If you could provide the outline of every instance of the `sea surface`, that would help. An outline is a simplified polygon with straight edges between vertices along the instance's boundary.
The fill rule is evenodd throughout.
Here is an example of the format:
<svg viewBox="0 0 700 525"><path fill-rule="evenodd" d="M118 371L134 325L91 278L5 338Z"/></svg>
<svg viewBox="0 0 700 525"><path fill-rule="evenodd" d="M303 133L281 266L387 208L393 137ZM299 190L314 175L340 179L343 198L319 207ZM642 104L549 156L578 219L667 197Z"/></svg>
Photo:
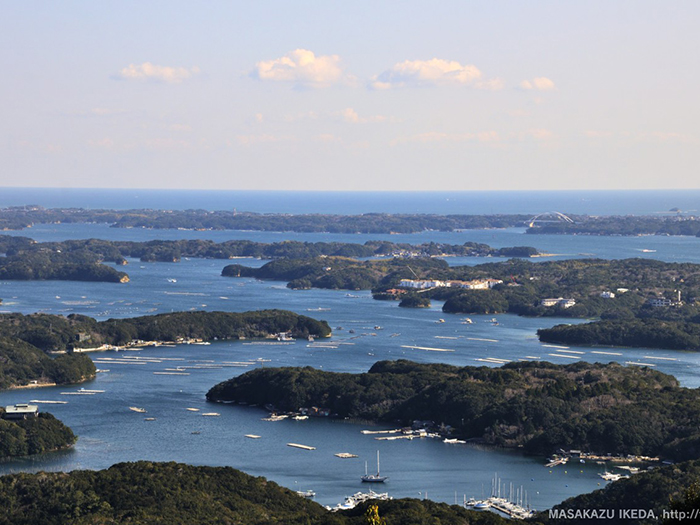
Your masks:
<svg viewBox="0 0 700 525"><path fill-rule="evenodd" d="M230 466L268 478L296 490L315 489L319 503L334 505L350 494L368 488L359 482L367 461L370 472L376 468L376 450L381 452L381 471L391 479L379 488L395 497L423 497L450 503L489 494L495 472L505 483L523 487L535 508L544 509L576 494L593 491L605 483L596 475L606 467L588 463L545 469L543 458L470 445L447 445L436 439L378 441L360 430L382 428L364 422L312 419L305 421L261 421L267 414L259 408L206 403L204 395L216 383L259 366L309 366L339 372L365 372L378 360L397 359L465 365L496 366L494 360L548 360L556 363L617 361L632 366L646 365L676 376L684 386L700 388L700 355L668 350L559 347L540 344L535 330L575 319L532 319L510 315L470 316L443 314L438 301L428 310L399 309L395 302L374 301L367 291L290 290L281 282L220 277L221 269L230 261L186 258L179 263L144 263L132 258L124 269L132 280L127 284L0 281L1 311L12 312L82 313L101 320L175 311L200 310L241 311L272 308L283 308L328 321L334 332L330 348L300 340L291 344L249 344L245 342L215 342L210 345L182 345L129 352L102 352L90 354L103 373L86 385L0 392L0 404L38 401L64 401L68 404L40 404L72 427L80 438L73 450L0 463L0 473L46 470L101 469L118 462L143 459ZM563 258L582 257L620 258L640 257L700 263L699 239L682 237L525 236L522 229L462 231L379 236L218 231L210 232L110 228L106 225L39 225L18 233L41 241L86 238L143 240L197 238L217 240L248 239L269 242L285 240L362 242L382 238L403 242L484 242L493 246L530 245ZM174 207L172 193L102 192L90 207L130 208L133 195L148 196L151 207ZM51 191L13 190L11 197L49 206L76 205L77 189L50 200ZM655 201L646 193L626 209L650 210ZM497 258L448 258L450 265L495 262ZM360 212L352 199L337 202L335 211ZM417 193L415 201L387 204L386 212L419 204ZM526 202L533 194L519 195L524 207L540 211L538 200ZM657 208L690 205L690 197L677 194L678 200ZM247 201L251 204L277 201L279 194ZM93 395L67 395L80 389L105 390ZM286 446L290 442L317 447L312 452ZM237 258L236 263L258 266L266 261ZM154 374L181 367L190 375ZM338 459L335 452L357 453L358 459ZM0 202L17 204L3 189ZM492 213L512 213L505 202ZM592 206L575 213L603 213ZM130 406L147 409L145 415L128 410ZM208 209L222 209L216 199ZM305 211L324 211L320 196L317 209ZM260 439L245 438L246 433L260 435ZM599 207L613 197L595 201ZM433 206L439 197L427 195ZM206 412L218 412L220 416L202 416ZM426 205L425 212L440 212Z"/></svg>
<svg viewBox="0 0 700 525"><path fill-rule="evenodd" d="M616 215L666 213L675 207L685 212L697 212L700 207L700 190L535 191L456 191L418 192L400 191L370 192L275 191L100 189L53 188L0 188L0 207L35 204L47 207L77 207L93 209L178 209L233 210L263 213L295 213L359 214L373 212L396 213L475 214L536 214L552 211L575 214Z"/></svg>

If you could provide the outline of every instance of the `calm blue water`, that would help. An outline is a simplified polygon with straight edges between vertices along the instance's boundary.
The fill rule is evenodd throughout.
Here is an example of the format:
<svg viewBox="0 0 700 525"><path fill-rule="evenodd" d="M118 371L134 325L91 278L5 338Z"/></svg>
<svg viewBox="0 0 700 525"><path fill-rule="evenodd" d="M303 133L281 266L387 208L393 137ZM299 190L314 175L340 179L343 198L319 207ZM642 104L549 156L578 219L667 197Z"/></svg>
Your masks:
<svg viewBox="0 0 700 525"><path fill-rule="evenodd" d="M325 420L264 422L262 410L247 407L205 404L204 395L212 385L251 368L228 367L229 362L265 359L265 366L312 366L334 371L364 372L377 360L405 358L423 362L494 366L483 359L541 359L563 364L577 360L646 363L674 375L688 387L700 387L700 355L693 353L641 349L557 348L538 343L536 329L572 320L523 318L509 315L497 315L498 326L489 322L492 316L471 316L474 324L462 324L463 316L443 314L437 302L428 310L400 310L394 302L373 301L369 293L322 290L291 291L282 283L220 277L221 270L229 261L191 259L177 264L128 262L129 284L0 281L1 310L15 312L81 313L101 319L196 309L234 311L282 307L330 322L338 348L317 348L305 342L278 346L231 343L91 354L99 369L110 369L84 388L106 390L93 396L61 395L80 387L47 388L0 393L0 404L45 400L69 401L64 405L42 405L70 425L81 438L75 448L68 452L0 463L0 473L43 470L99 469L120 461L144 459L233 466L255 475L263 475L293 489L314 489L319 503L335 504L348 494L367 488L359 483L366 459L372 467L377 449L381 449L382 471L391 478L384 488L394 496L426 497L451 503L457 497L487 494L494 471L507 483L522 484L537 508L546 508L570 496L599 488L598 466L589 464L545 469L541 458L524 457L516 452L444 444L436 440L378 441L360 432L367 424ZM482 242L495 246L531 245L564 258L579 257L625 258L634 256L700 263L697 238L645 237L526 236L518 229L380 236L275 233L271 232L197 232L111 229L104 225L40 225L18 233L40 241L86 238L134 240L200 238L216 240L247 239L268 242L285 240L361 242L384 238L400 242ZM300 195L245 193L247 206L223 203L231 195L206 192L114 192L78 190L2 190L1 204L39 203L48 206L85 206L88 196L91 207L200 207L214 209L235 207L257 211L320 212L407 211L463 213L476 194L411 194L398 201L381 194L352 194L341 202L320 194ZM643 192L627 201L610 193L489 194L468 208L471 213L506 213L551 210L558 201L582 206L565 210L576 213L646 213L676 206L690 209L699 192ZM222 368L191 369L189 376L155 375L169 367L214 364ZM134 366L103 360L125 355L168 359ZM290 441L318 447L312 452L285 446ZM332 456L339 451L359 454L359 459L341 460ZM450 264L476 264L485 260L449 258ZM259 266L265 261L243 259L235 262ZM130 405L148 409L145 415L127 410ZM405 346L420 346L449 351L417 350ZM221 417L202 417L208 411L220 412ZM258 441L243 437L250 433L262 436ZM201 413L186 411L186 407L201 408Z"/></svg>
<svg viewBox="0 0 700 525"><path fill-rule="evenodd" d="M119 209L147 208L160 209L177 209L236 210L266 213L317 213L354 214L372 212L406 213L469 214L513 213L535 214L554 210L574 214L647 214L665 212L675 207L688 211L700 209L700 190L561 191L399 192L323 192L301 191L229 191L100 189L34 188L0 188L0 207L33 204L49 207L71 207Z"/></svg>
<svg viewBox="0 0 700 525"><path fill-rule="evenodd" d="M393 242L419 244L432 241L453 244L462 244L469 241L484 243L497 248L513 246L533 246L544 253L556 254L552 257L530 259L537 262L555 259L588 258L596 257L605 259L644 258L662 260L668 262L689 262L700 263L700 238L676 236L646 236L634 237L592 236L526 235L523 228L480 230L467 230L451 232L423 232L412 234L344 234L235 231L230 230L197 232L177 230L129 229L111 228L106 224L40 224L26 230L1 232L5 234L30 237L40 242L95 238L130 241L199 239L206 239L218 242L243 239L269 243L290 240L305 242L332 241L354 243L363 243L369 240L388 240ZM470 265L505 260L497 258L450 257L446 259L450 265Z"/></svg>

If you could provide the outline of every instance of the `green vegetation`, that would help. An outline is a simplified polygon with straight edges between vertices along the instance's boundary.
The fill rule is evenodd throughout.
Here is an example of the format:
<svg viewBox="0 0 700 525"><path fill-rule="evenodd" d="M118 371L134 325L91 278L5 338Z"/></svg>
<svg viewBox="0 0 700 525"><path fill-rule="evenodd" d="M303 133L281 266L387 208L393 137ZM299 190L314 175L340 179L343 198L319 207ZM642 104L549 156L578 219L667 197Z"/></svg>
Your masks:
<svg viewBox="0 0 700 525"><path fill-rule="evenodd" d="M94 348L104 344L115 345L125 345L137 340L154 341L172 341L192 339L213 340L260 338L270 337L280 333L287 333L294 337L305 338L311 335L315 337L328 337L331 332L328 323L282 310L264 310L244 313L209 312L181 312L124 319L112 319L100 322L87 316L72 314L67 317L47 314L0 314L0 388L8 388L19 385L26 385L31 382L66 384L79 382L95 377L95 366L86 355L71 353L53 359L44 352L66 350L70 352L77 348Z"/></svg>
<svg viewBox="0 0 700 525"><path fill-rule="evenodd" d="M0 253L6 253L5 257L0 257L0 280L58 280L120 282L128 282L128 275L111 267L100 264L103 259L88 250L73 250L67 251L47 247L23 237L0 236Z"/></svg>
<svg viewBox="0 0 700 525"><path fill-rule="evenodd" d="M410 259L396 258L366 261L337 257L319 257L308 259L283 259L272 261L258 269L236 264L226 266L221 273L225 277L252 277L263 279L284 280L289 281L287 287L298 289L319 288L357 290L374 288L389 283L397 283L400 279L411 277L415 274L427 274L437 270L448 270L448 265L443 259L422 258Z"/></svg>
<svg viewBox="0 0 700 525"><path fill-rule="evenodd" d="M435 256L451 256L480 257L492 256L515 257L529 257L539 254L535 248L527 247L493 248L485 244L470 242L459 245L453 245L433 242L416 245L383 241L368 241L363 244L332 242L310 242L288 241L272 243L263 243L246 240L235 240L218 243L207 240L156 240L144 242L122 241L109 241L94 239L36 243L30 238L0 235L0 252L12 257L24 255L25 260L42 253L44 257L56 257L61 254L82 263L96 263L107 261L126 265L126 257L140 258L142 262L179 262L182 257L199 258L226 259L241 257L250 257L266 259L291 258L308 258L324 256L333 256L363 258L383 256L426 257Z"/></svg>
<svg viewBox="0 0 700 525"><path fill-rule="evenodd" d="M0 331L1 335L0 340L0 389L5 389L17 386L28 385L31 381L35 381L39 384L68 384L81 382L95 377L95 368L93 362L87 356L76 354L58 356L54 359L48 356L36 346L17 337L8 336L4 326Z"/></svg>
<svg viewBox="0 0 700 525"><path fill-rule="evenodd" d="M489 215L455 215L371 213L360 215L307 214L303 215L277 214L262 214L247 212L195 210L121 210L65 208L48 209L35 205L0 208L0 230L19 230L41 223L106 223L118 228L138 227L160 229L228 230L352 233L414 233L428 230L447 231L471 229L522 227L529 223L531 216L507 214ZM526 231L531 234L643 235L684 235L697 236L700 232L700 217L679 215L667 216L590 216L569 214L575 223L560 222L536 224Z"/></svg>
<svg viewBox="0 0 700 525"><path fill-rule="evenodd" d="M361 525L367 523L365 514L372 503L367 502L350 511L333 513L316 503L300 497L293 492L261 477L253 477L229 467L198 467L174 463L154 463L142 461L134 463L121 463L101 471L75 471L68 473L17 474L0 477L0 501L4 502L0 525L58 525L68 523L75 525L114 524L193 524L202 525L227 524L250 525ZM480 513L433 502L408 499L379 502L379 514L391 525L433 525L438 523L488 525L513 523L492 513Z"/></svg>
<svg viewBox="0 0 700 525"><path fill-rule="evenodd" d="M560 222L537 224L527 230L527 234L544 234L609 235L673 235L700 236L700 218L677 215L675 216L571 216L575 221L574 223Z"/></svg>
<svg viewBox="0 0 700 525"><path fill-rule="evenodd" d="M0 459L11 457L39 454L53 451L65 448L75 443L76 438L71 429L49 413L40 412L38 417L21 420L8 420L0 419ZM0 418L5 410L0 406Z"/></svg>
<svg viewBox="0 0 700 525"><path fill-rule="evenodd" d="M226 230L279 231L348 233L413 233L428 230L450 231L460 229L504 228L523 225L530 217L523 215L439 215L371 213L360 215L339 215L317 214L296 215L284 214L261 214L248 212L193 210L126 210L48 209L34 205L0 209L0 229L21 229L40 223L107 223L120 228L141 227L159 229Z"/></svg>
<svg viewBox="0 0 700 525"><path fill-rule="evenodd" d="M87 316L72 314L66 317L48 314L0 314L0 333L19 339L46 351L96 347L103 344L122 345L138 340L155 341L175 341L183 339L221 340L230 339L265 338L284 332L294 337L303 338L310 336L327 337L331 332L328 323L283 310L262 310L242 313L216 312L179 312L122 319L111 319L100 322Z"/></svg>
<svg viewBox="0 0 700 525"><path fill-rule="evenodd" d="M700 507L697 489L700 478L700 460L693 460L652 470L634 475L630 478L611 483L603 489L571 498L553 507L555 513L568 513L569 517L558 519L551 519L548 512L541 513L537 518L546 524L584 525L596 522L590 518L576 517L576 511L584 509L610 509L615 517L610 523L618 522L619 511L626 509L644 509L646 514L651 510L659 520L651 519L629 520L624 523L654 524L659 522L663 516L663 511L672 509L691 511ZM662 520L661 523L689 523L693 521L686 517L685 521Z"/></svg>
<svg viewBox="0 0 700 525"><path fill-rule="evenodd" d="M700 322L682 322L657 319L626 319L624 320L607 320L577 325L557 325L551 328L538 330L537 334L541 341L551 343L557 343L571 345L591 345L622 346L684 350L700 350Z"/></svg>
<svg viewBox="0 0 700 525"><path fill-rule="evenodd" d="M624 367L616 363L604 364L577 363L563 366L542 362L524 362L510 363L500 368L474 367L459 367L437 364L418 364L403 360L394 362L378 362L365 374L346 374L325 372L309 368L269 368L252 371L217 385L208 392L207 399L214 401L233 401L261 405L270 404L281 410L292 411L314 406L328 409L337 416L406 423L416 420L431 420L436 426L451 425L458 435L497 446L522 447L528 453L547 454L560 448L607 453L659 455L676 459L696 458L700 453L700 430L695 423L700 416L700 391L680 387L673 377L646 368Z"/></svg>
<svg viewBox="0 0 700 525"><path fill-rule="evenodd" d="M399 307L414 308L428 308L431 306L431 302L428 297L415 294L409 294L404 296L399 304Z"/></svg>

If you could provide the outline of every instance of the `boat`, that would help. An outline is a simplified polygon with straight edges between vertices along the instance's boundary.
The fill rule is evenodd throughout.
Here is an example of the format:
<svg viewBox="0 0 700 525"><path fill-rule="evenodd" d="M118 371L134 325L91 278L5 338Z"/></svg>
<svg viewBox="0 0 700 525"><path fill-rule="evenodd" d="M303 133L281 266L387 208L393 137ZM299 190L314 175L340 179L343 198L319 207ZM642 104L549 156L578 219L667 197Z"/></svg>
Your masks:
<svg viewBox="0 0 700 525"><path fill-rule="evenodd" d="M462 322L462 324L473 324L473 321L469 318L465 318Z"/></svg>
<svg viewBox="0 0 700 525"><path fill-rule="evenodd" d="M367 493L357 492L351 496L347 496L343 502L335 506L337 507L325 507L329 510L333 511L353 509L358 505L366 501L373 500L381 500L385 501L393 499L386 493L376 493L371 490Z"/></svg>
<svg viewBox="0 0 700 525"><path fill-rule="evenodd" d="M144 418L144 421L154 421L157 419L154 417L148 417Z"/></svg>
<svg viewBox="0 0 700 525"><path fill-rule="evenodd" d="M129 410L139 413L146 413L146 409L137 407L129 407Z"/></svg>
<svg viewBox="0 0 700 525"><path fill-rule="evenodd" d="M472 506L475 510L486 510L490 508L491 507L491 503L487 500L482 500L484 501L479 501L475 502Z"/></svg>
<svg viewBox="0 0 700 525"><path fill-rule="evenodd" d="M210 417L215 417L220 416L220 414L216 412L210 412L208 413L203 413L200 415Z"/></svg>
<svg viewBox="0 0 700 525"><path fill-rule="evenodd" d="M368 474L367 469L367 462L365 462L365 475L361 476L361 481L371 483L381 483L385 482L389 477L380 475L379 460L379 451L377 451L377 474Z"/></svg>
<svg viewBox="0 0 700 525"><path fill-rule="evenodd" d="M441 318L434 322L437 324L445 323L445 320Z"/></svg>
<svg viewBox="0 0 700 525"><path fill-rule="evenodd" d="M597 474L606 481L617 481L624 478L628 478L630 476L624 476L620 474L611 473L606 471L606 472Z"/></svg>
<svg viewBox="0 0 700 525"><path fill-rule="evenodd" d="M313 490L308 490L304 491L296 491L297 494L302 497L309 499L314 498L316 494Z"/></svg>
<svg viewBox="0 0 700 525"><path fill-rule="evenodd" d="M297 415L293 417L294 420L299 421L307 420L309 417L306 415Z"/></svg>

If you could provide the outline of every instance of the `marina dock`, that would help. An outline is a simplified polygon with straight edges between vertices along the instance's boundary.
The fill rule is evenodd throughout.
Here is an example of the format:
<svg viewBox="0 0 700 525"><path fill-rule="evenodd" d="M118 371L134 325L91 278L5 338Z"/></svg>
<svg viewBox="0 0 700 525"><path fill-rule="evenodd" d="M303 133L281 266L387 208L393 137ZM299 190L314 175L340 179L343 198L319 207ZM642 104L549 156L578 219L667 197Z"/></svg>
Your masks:
<svg viewBox="0 0 700 525"><path fill-rule="evenodd" d="M309 446L301 444L293 443L287 443L287 446L311 451L312 450L316 450L316 447Z"/></svg>

